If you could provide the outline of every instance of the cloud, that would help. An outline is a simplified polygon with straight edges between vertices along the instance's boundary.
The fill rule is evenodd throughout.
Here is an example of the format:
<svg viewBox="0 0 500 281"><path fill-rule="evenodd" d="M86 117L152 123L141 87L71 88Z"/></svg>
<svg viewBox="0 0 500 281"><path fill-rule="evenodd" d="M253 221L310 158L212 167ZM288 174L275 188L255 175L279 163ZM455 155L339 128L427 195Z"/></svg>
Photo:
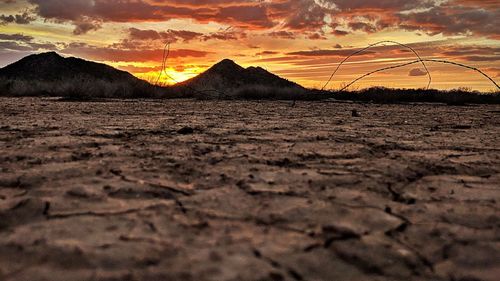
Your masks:
<svg viewBox="0 0 500 281"><path fill-rule="evenodd" d="M24 51L22 52L45 50L56 50L58 49L56 45L52 43L42 42L35 42L33 36L28 36L21 34L0 34L0 51Z"/></svg>
<svg viewBox="0 0 500 281"><path fill-rule="evenodd" d="M271 51L262 51L264 52L259 52L254 55L257 56L261 56L274 55L279 54L279 52Z"/></svg>
<svg viewBox="0 0 500 281"><path fill-rule="evenodd" d="M13 41L0 41L0 50L4 51L4 50L23 51L32 51L33 49L32 47L25 45L18 44L17 42Z"/></svg>
<svg viewBox="0 0 500 281"><path fill-rule="evenodd" d="M496 55L498 56L467 56L463 57L464 60L474 62L487 62L500 61L500 55Z"/></svg>
<svg viewBox="0 0 500 281"><path fill-rule="evenodd" d="M328 5L323 5L319 2L326 3L327 1L301 0L296 1L288 1L288 6L284 6L288 9L289 16L285 18L285 27L294 30L319 30L324 27L327 23L326 19L328 15L335 11Z"/></svg>
<svg viewBox="0 0 500 281"><path fill-rule="evenodd" d="M27 0L36 6L35 12L41 17L59 22L70 22L74 24L85 21L96 22L152 22L167 21L173 19L192 19L201 23L214 22L222 23L250 29L264 29L276 25L268 16L266 6L257 1L173 1L115 0Z"/></svg>
<svg viewBox="0 0 500 281"><path fill-rule="evenodd" d="M488 73L495 78L499 78L500 76L500 68L488 68L484 70Z"/></svg>
<svg viewBox="0 0 500 281"><path fill-rule="evenodd" d="M315 32L317 33L311 33L307 35L307 38L311 40L327 40L327 37L324 36L324 33L320 32Z"/></svg>
<svg viewBox="0 0 500 281"><path fill-rule="evenodd" d="M105 47L99 47L90 45L83 43L70 43L61 52L87 58L92 60L101 61L126 62L161 62L163 55L163 50L159 48L157 49L134 49L120 48L115 44ZM170 51L169 57L170 59L191 57L201 58L206 56L212 52L187 49L176 49Z"/></svg>
<svg viewBox="0 0 500 281"><path fill-rule="evenodd" d="M170 29L166 31L144 30L139 29L135 28L129 28L129 35L127 39L133 41L158 41L174 43L179 41L188 42L195 40L203 41L216 40L237 40L245 38L247 36L245 32L238 31L224 30L216 32L207 33L205 34L191 31L183 30L174 30ZM137 44L141 44L136 42L135 42Z"/></svg>
<svg viewBox="0 0 500 281"><path fill-rule="evenodd" d="M348 35L349 33L348 31L340 30L335 29L335 30L332 31L332 33L333 35L341 37L344 36Z"/></svg>
<svg viewBox="0 0 500 281"><path fill-rule="evenodd" d="M124 66L118 66L117 68L121 70L133 73L147 73L151 72L158 71L162 68L160 67L144 67L131 65L128 65Z"/></svg>
<svg viewBox="0 0 500 281"><path fill-rule="evenodd" d="M101 23L97 22L81 21L79 22L75 22L75 28L73 32L73 34L78 35L85 34L90 31L93 30L95 31L101 28Z"/></svg>
<svg viewBox="0 0 500 281"><path fill-rule="evenodd" d="M160 40L173 43L181 40L185 42L188 42L194 39L199 38L204 34L201 33L184 30L174 30L170 29L166 31L159 32L154 30L143 30L135 28L129 28L129 39L134 40Z"/></svg>
<svg viewBox="0 0 500 281"><path fill-rule="evenodd" d="M500 26L500 8L490 10L486 9L475 9L470 7L447 5L432 8L432 9L425 11L399 15L400 24L400 28L408 30L419 30L431 35L441 34L448 35L466 35L468 34L484 36L492 38L500 39L500 34L497 27Z"/></svg>
<svg viewBox="0 0 500 281"><path fill-rule="evenodd" d="M23 13L14 15L0 15L0 24L7 24L11 23L22 24L28 24L36 19L34 16L26 12Z"/></svg>
<svg viewBox="0 0 500 281"><path fill-rule="evenodd" d="M296 34L292 32L283 30L281 31L274 31L267 34L268 36L276 38L285 39L294 39L296 38Z"/></svg>
<svg viewBox="0 0 500 281"><path fill-rule="evenodd" d="M0 34L0 40L9 40L25 42L30 42L34 40L34 37L21 34L17 33L19 34Z"/></svg>
<svg viewBox="0 0 500 281"><path fill-rule="evenodd" d="M340 49L337 49L333 50L315 50L301 51L291 52L286 55L306 56L321 57L328 56L341 57L345 57L351 55L354 51L349 49L338 50ZM367 51L361 54L357 54L357 56L364 56L369 55L375 53L372 51Z"/></svg>
<svg viewBox="0 0 500 281"><path fill-rule="evenodd" d="M427 74L427 72L422 70L418 68L413 68L415 69L410 70L409 75L410 76L414 77L415 76L426 76Z"/></svg>
<svg viewBox="0 0 500 281"><path fill-rule="evenodd" d="M202 36L202 40L204 41L213 40L221 40L225 41L232 40L238 40L242 39L247 38L247 34L246 32L236 31L221 31L219 32L215 32L207 34Z"/></svg>
<svg viewBox="0 0 500 281"><path fill-rule="evenodd" d="M189 19L201 23L215 22L249 30L264 30L271 33L303 31L311 39L323 39L323 31L336 36L344 36L354 32L372 33L384 30L398 29L426 33L432 35L440 34L449 35L472 35L500 39L498 28L500 24L500 9L497 0L381 0L377 1L355 0L231 0L174 0L170 1L154 0L26 0L34 5L36 14L42 18L59 22L68 22L75 25L75 34L80 34L99 29L102 23L113 22L158 22L176 19ZM275 37L292 39L292 36L277 36ZM6 21L12 21L12 17L4 16ZM213 38L218 37L216 33Z"/></svg>

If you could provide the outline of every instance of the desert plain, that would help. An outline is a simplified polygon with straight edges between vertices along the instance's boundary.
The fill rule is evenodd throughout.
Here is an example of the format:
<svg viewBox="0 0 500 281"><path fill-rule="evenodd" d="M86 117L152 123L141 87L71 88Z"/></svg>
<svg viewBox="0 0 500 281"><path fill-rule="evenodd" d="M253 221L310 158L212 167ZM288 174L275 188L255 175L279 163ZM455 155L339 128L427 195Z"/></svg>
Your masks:
<svg viewBox="0 0 500 281"><path fill-rule="evenodd" d="M285 101L113 100L93 102L69 102L51 98L0 98L0 281L112 280L185 281L293 280L330 281L402 280L495 281L500 274L500 105L449 106L438 104L411 104L389 105L327 101L290 103Z"/></svg>

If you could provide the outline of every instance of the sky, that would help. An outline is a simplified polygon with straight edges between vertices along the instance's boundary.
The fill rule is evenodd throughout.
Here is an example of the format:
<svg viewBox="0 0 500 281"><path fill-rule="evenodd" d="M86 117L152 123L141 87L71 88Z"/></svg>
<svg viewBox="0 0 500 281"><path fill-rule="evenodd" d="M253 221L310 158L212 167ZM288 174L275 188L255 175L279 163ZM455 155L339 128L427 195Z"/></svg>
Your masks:
<svg viewBox="0 0 500 281"><path fill-rule="evenodd" d="M162 78L164 83L172 84L195 76L222 59L228 58L245 67L260 66L278 75L307 87L322 88L340 61L353 52L379 41L395 41L409 46L425 59L447 60L479 68L500 83L500 0L494 0L278 0L75 0L0 0L0 68L29 54L56 51L64 56L74 56L105 63L129 72L145 80L155 81L161 68L164 46L170 42L170 52L165 69L169 75ZM327 89L338 89L367 72L416 60L416 56L409 48L385 42L351 58L339 69ZM442 89L463 88L486 91L495 89L491 82L477 72L451 65L428 62L427 67L432 75L432 88ZM374 74L353 85L351 90L374 86L406 88L425 88L429 78L421 63L408 66Z"/></svg>

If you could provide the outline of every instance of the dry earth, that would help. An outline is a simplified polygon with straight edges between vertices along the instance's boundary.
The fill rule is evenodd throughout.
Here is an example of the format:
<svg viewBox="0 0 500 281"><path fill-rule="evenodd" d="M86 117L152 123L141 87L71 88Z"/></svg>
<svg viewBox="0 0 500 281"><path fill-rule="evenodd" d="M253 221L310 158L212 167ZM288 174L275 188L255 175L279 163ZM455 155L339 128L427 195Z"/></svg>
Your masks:
<svg viewBox="0 0 500 281"><path fill-rule="evenodd" d="M354 281L377 280L500 280L500 106L382 105L323 102L298 102L294 108L288 102L176 101L120 101L76 103L34 98L1 98L0 106L0 280L10 281L65 280L197 280L345 280ZM354 108L362 117L351 117Z"/></svg>

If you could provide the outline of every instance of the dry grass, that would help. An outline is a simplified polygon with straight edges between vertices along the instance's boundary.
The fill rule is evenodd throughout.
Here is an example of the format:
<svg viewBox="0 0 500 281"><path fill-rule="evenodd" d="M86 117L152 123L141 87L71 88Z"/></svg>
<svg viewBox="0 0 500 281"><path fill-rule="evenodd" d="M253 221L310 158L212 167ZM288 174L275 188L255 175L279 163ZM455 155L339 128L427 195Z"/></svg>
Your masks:
<svg viewBox="0 0 500 281"><path fill-rule="evenodd" d="M49 82L36 80L10 79L0 78L0 95L7 96L42 96L63 97L68 99L81 100L85 100L99 98L163 98L170 97L171 93L166 89L152 85L144 81L130 82L111 82L103 80L89 79L77 78L60 81L55 81Z"/></svg>

